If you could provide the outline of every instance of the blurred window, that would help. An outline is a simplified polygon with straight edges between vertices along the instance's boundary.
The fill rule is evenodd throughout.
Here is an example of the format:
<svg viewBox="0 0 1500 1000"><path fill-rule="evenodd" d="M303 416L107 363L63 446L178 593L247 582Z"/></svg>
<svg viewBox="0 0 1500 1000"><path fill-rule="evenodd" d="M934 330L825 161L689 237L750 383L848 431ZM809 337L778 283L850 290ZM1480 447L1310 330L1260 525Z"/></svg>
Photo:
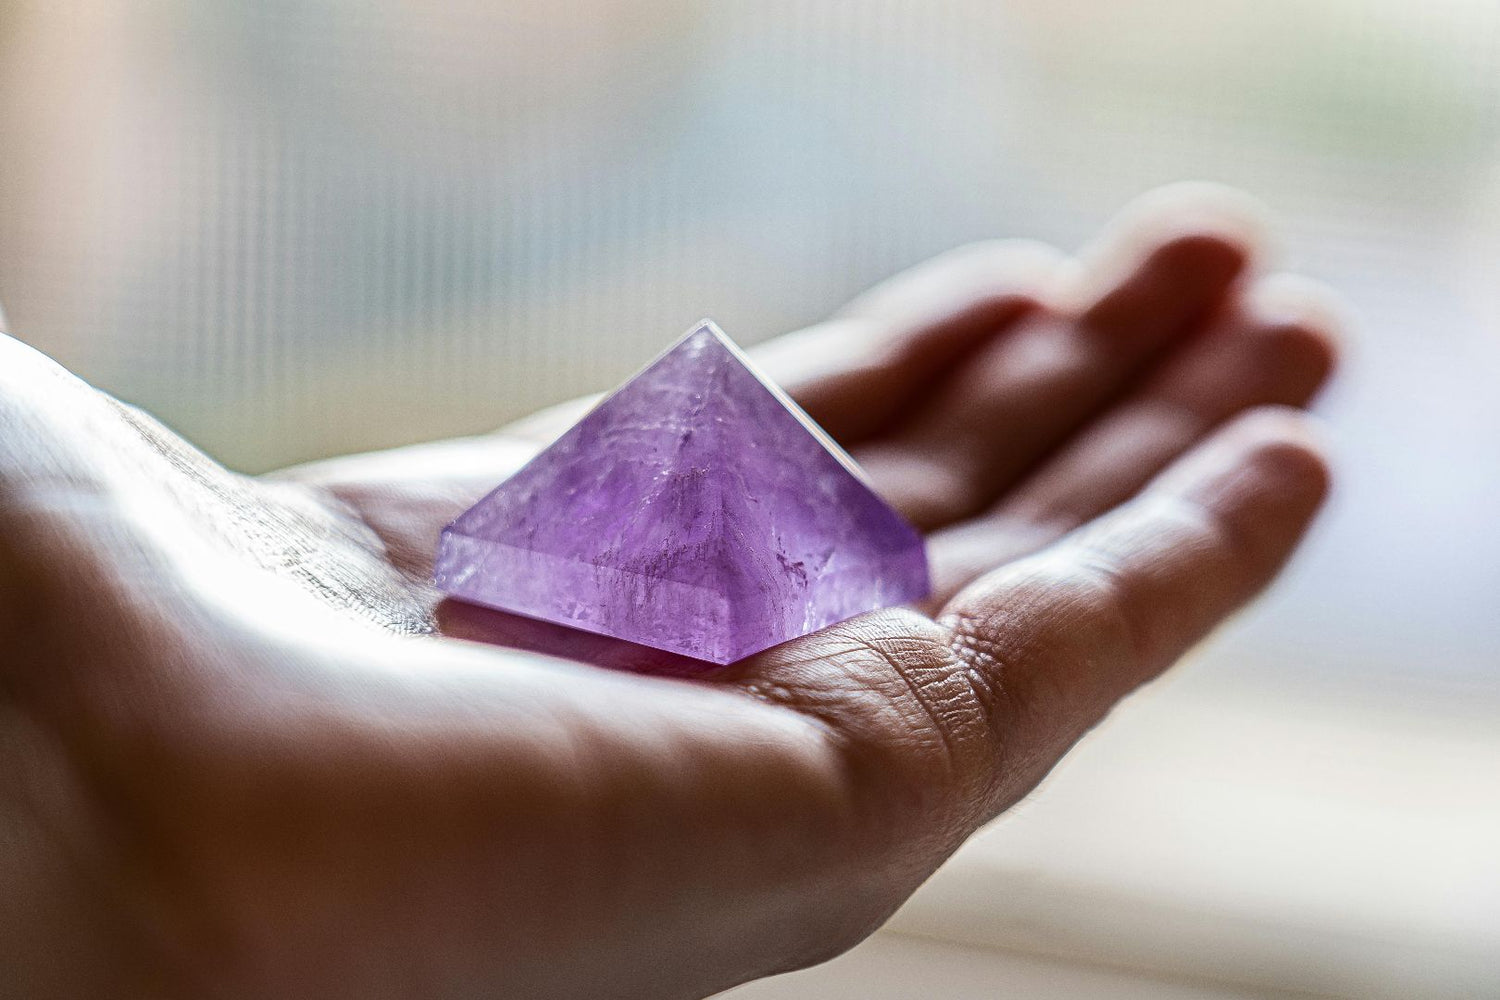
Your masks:
<svg viewBox="0 0 1500 1000"><path fill-rule="evenodd" d="M1489 506L1500 493L1500 94L1500 6L1475 0L1412 4L1392 0L1153 0L1147 3L939 0L719 2L596 0L363 4L290 0L250 5L89 1L64 5L23 2L0 9L0 291L16 331L107 388L148 406L230 464L253 470L333 452L487 428L546 402L613 383L704 313L747 343L815 319L873 281L957 242L1021 234L1075 246L1124 201L1161 181L1202 176L1248 187L1280 215L1290 264L1334 283L1352 302L1358 330L1351 369L1328 403L1343 466L1341 492L1315 543L1264 614L1216 650L1215 663L1329 677L1401 679L1437 691L1496 684L1500 542Z"/></svg>

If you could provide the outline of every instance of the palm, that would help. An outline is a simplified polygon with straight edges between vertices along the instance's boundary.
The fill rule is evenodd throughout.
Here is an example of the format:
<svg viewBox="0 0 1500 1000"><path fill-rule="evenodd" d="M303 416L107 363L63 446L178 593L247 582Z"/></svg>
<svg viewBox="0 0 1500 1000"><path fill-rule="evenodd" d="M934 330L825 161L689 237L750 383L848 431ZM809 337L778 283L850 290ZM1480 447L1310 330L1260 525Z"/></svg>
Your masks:
<svg viewBox="0 0 1500 1000"><path fill-rule="evenodd" d="M1319 500L1321 473L1287 416L1217 427L1255 406L1303 404L1328 373L1329 341L1311 313L1273 315L1240 278L1245 252L1221 224L1168 239L1157 222L1137 224L1138 263L1107 281L1099 267L1071 280L1095 291L1066 307L1061 263L1010 247L973 247L890 283L840 318L774 344L763 362L863 462L880 490L929 534L937 592L927 617L902 609L864 616L711 674L658 653L443 601L427 580L438 529L566 425L576 405L492 436L321 463L257 481L228 474L147 421L7 343L0 414L19 431L0 443L0 580L14 580L0 622L26 656L4 663L8 701L38 728L4 730L90 806L46 907L65 925L96 884L112 886L108 917L132 940L118 962L146 988L192 993L209 980L288 995L690 995L817 959L859 939L974 828L1022 795L1116 698L1163 667L1276 571ZM7 802L35 827L37 853L81 820L14 790ZM992 572L1098 519L1044 556ZM85 973L42 966L38 984Z"/></svg>

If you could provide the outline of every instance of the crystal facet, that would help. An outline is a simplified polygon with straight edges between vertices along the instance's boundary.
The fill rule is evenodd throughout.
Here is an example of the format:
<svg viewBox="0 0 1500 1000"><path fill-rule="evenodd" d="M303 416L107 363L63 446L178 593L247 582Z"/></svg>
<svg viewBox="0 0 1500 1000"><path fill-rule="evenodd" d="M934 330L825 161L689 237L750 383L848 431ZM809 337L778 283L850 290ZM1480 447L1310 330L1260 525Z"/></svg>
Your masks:
<svg viewBox="0 0 1500 1000"><path fill-rule="evenodd" d="M923 538L873 491L853 461L712 323L705 320L510 478L443 530L434 575L441 590L468 601L719 663L733 661L868 610L919 599L930 590Z"/></svg>

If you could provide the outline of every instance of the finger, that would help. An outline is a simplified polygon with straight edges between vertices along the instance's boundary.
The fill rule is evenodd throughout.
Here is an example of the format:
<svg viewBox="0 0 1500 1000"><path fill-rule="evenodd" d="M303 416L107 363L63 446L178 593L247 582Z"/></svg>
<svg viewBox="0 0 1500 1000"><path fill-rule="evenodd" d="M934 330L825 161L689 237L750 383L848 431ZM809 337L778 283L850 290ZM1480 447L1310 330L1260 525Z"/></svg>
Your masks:
<svg viewBox="0 0 1500 1000"><path fill-rule="evenodd" d="M1306 416L1295 410L1267 407L1239 417L1170 467L1138 498L1046 550L980 579L953 599L939 619L950 631L991 731L1000 734L1014 759L1030 762L1019 780L1027 787L1120 698L1167 667L1267 584L1285 563L1326 494L1328 470Z"/></svg>
<svg viewBox="0 0 1500 1000"><path fill-rule="evenodd" d="M1159 471L1221 423L1243 410L1264 405L1304 406L1324 382L1335 364L1340 323L1329 291L1312 282L1281 275L1258 283L1235 313L1170 359L1132 394L1084 430L984 515L938 533L930 540L938 603L988 568L1033 551L1129 499Z"/></svg>
<svg viewBox="0 0 1500 1000"><path fill-rule="evenodd" d="M1158 673L1265 585L1288 558L1326 492L1327 468L1302 413L1272 408L1241 416L1177 461L1135 500L1049 548L983 577L952 600L936 622L901 608L859 616L725 669L715 680L820 720L841 747L859 800L882 815L918 858L926 845L940 855L1030 790L1076 739L1132 688Z"/></svg>
<svg viewBox="0 0 1500 1000"><path fill-rule="evenodd" d="M892 502L922 528L936 528L986 508L1028 469L1100 409L1110 403L1172 346L1188 337L1222 306L1254 252L1253 225L1228 207L1217 216L1198 208L1184 214L1168 202L1107 242L1130 249L1094 253L1099 262L1077 279L1079 288L1097 287L1118 270L1120 257L1133 253L1134 264L1076 312L1034 312L1005 335L991 340L943 384L928 403L898 430L855 453Z"/></svg>
<svg viewBox="0 0 1500 1000"><path fill-rule="evenodd" d="M1020 240L996 240L959 247L893 277L850 303L836 319L761 344L751 353L759 365L832 436L847 447L881 431L933 388L934 383L978 348L1049 297L1069 262L1059 251L1043 244Z"/></svg>

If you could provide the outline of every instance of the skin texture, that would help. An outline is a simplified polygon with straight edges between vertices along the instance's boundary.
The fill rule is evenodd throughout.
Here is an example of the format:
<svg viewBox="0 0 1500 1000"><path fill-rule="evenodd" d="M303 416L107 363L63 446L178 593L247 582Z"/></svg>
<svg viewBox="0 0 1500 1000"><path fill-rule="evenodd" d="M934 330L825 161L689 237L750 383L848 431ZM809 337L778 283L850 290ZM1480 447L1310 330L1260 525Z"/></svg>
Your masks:
<svg viewBox="0 0 1500 1000"><path fill-rule="evenodd" d="M1333 367L1333 324L1323 291L1258 272L1256 226L1240 198L1207 188L1159 192L1135 206L1080 260L1022 242L966 246L888 281L827 322L769 344L759 359L866 467L879 489L928 533L938 593L928 607L871 613L708 675L659 654L443 601L426 581L438 529L575 419L587 400L557 408L493 435L332 461L256 480L228 472L143 415L95 391L17 341L0 340L0 920L0 976L19 996L688 998L828 958L864 938L978 827L1019 800L1118 699L1160 672L1273 579L1326 493L1327 469L1301 408Z"/></svg>

